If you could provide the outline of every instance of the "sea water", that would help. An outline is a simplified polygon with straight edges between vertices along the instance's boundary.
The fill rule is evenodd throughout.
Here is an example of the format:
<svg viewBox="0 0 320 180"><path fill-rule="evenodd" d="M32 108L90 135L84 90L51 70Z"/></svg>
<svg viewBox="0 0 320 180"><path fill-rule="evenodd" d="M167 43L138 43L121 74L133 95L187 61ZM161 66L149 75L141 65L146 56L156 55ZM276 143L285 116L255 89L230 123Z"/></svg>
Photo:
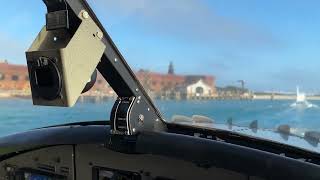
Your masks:
<svg viewBox="0 0 320 180"><path fill-rule="evenodd" d="M190 101L164 101L156 100L155 103L163 115L166 120L170 121L173 115L183 115L187 116L198 115L203 115L211 118L216 123L220 123L225 124L228 119L232 119L234 124L242 126L248 126L252 121L257 120L260 128L274 129L280 125L287 124L294 128L308 130L320 131L320 101L310 101L314 106L302 108L291 106L295 102L288 100L228 100ZM114 102L110 100L108 101L96 103L88 102L79 102L73 108L50 107L33 106L31 100L27 99L0 99L0 136L3 136L45 126L76 122L103 120L109 120L110 112Z"/></svg>

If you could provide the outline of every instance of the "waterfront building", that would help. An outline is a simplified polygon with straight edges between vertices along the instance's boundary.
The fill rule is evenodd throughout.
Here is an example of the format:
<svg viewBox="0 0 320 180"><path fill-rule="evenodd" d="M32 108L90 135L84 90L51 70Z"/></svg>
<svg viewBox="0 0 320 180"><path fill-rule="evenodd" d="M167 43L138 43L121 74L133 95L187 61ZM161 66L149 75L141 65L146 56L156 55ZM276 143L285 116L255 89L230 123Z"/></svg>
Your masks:
<svg viewBox="0 0 320 180"><path fill-rule="evenodd" d="M0 61L0 90L13 90L28 91L30 88L28 72L27 67L23 65L15 65L9 64L6 60L4 61Z"/></svg>
<svg viewBox="0 0 320 180"><path fill-rule="evenodd" d="M212 87L212 86L207 85L201 78L199 81L193 84L191 84L186 87L187 99L196 99L200 98L204 99L208 99L212 98L216 96L216 93Z"/></svg>
<svg viewBox="0 0 320 180"><path fill-rule="evenodd" d="M188 99L196 96L196 94L190 91L188 91L188 87L196 87L194 86L200 87L197 89L203 88L204 92L199 94L197 98L214 98L217 94L215 84L215 77L208 75L179 75L174 73L174 68L172 63L170 63L167 74L158 73L152 72L145 70L141 70L136 73L137 77L150 94L157 97L169 99Z"/></svg>

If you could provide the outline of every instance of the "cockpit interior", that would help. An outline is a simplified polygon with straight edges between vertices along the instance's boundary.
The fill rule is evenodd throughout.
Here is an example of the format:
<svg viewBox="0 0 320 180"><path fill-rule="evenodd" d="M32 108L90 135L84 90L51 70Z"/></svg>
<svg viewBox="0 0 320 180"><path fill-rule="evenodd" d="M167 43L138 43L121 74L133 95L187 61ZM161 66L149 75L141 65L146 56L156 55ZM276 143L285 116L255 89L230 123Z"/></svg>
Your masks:
<svg viewBox="0 0 320 180"><path fill-rule="evenodd" d="M230 180L313 179L320 179L320 154L272 141L268 141L231 131L233 125L227 125L223 128L216 129L214 124L209 128L203 128L200 124L211 124L203 118L198 118L197 122L181 118L171 122L166 121L144 89L87 2L83 0L43 0L48 12L44 16L46 23L26 53L27 62L34 105L69 107L74 105L81 93L88 91L95 82L98 70L118 95L111 112L110 120L65 124L35 129L21 133L0 138L0 180L7 180L168 180L207 179ZM282 137L287 132L267 132L276 136ZM252 132L256 127L247 128L238 128L238 131L245 131ZM296 141L300 141L300 137L295 137Z"/></svg>

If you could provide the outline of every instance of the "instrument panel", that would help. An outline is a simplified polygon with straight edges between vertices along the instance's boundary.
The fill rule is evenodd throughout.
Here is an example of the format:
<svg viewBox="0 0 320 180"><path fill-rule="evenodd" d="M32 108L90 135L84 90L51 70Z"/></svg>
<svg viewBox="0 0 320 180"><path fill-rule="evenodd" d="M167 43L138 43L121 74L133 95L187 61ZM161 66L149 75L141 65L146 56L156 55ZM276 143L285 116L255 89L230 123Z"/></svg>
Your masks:
<svg viewBox="0 0 320 180"><path fill-rule="evenodd" d="M200 167L193 163L181 160L152 155L132 154L125 154L112 151L101 145L93 144L95 145L68 145L49 147L28 152L15 156L5 160L0 163L0 180L86 180L164 180L187 179L220 179L259 180L255 177L249 177L243 174L223 169L213 167L207 168Z"/></svg>
<svg viewBox="0 0 320 180"><path fill-rule="evenodd" d="M11 174L7 174L7 179L22 180L67 180L67 177L65 176L55 174L51 174L43 171L39 171L31 169L20 169L15 172Z"/></svg>
<svg viewBox="0 0 320 180"><path fill-rule="evenodd" d="M92 170L93 173L92 180L120 180L124 179L137 180L141 180L142 178L140 174L136 172L132 172L119 170L108 168L98 167L94 167Z"/></svg>
<svg viewBox="0 0 320 180"><path fill-rule="evenodd" d="M0 179L2 180L6 179L11 180L62 180L73 179L73 171L74 173L73 162L74 156L73 150L73 146L69 146L58 146L40 149L24 153L13 157L1 162L0 165Z"/></svg>

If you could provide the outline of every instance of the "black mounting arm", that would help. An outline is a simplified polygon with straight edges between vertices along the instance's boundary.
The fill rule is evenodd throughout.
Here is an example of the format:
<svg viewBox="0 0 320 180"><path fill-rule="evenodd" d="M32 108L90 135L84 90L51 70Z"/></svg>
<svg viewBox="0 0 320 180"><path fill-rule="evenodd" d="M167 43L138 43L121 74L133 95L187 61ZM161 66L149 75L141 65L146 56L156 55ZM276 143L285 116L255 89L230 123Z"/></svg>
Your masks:
<svg viewBox="0 0 320 180"><path fill-rule="evenodd" d="M111 112L111 118L112 134L134 135L141 131L161 131L166 129L165 123L160 113L140 83L131 69L102 25L89 5L85 0L43 0L47 7L48 12L46 16L47 18L47 30L61 28L67 29L72 35L76 30L77 24L79 24L79 20L78 16L81 12L85 16L90 16L96 24L101 30L103 34L101 41L105 44L106 48L100 61L97 67L98 70L114 90L118 96L118 98Z"/></svg>

